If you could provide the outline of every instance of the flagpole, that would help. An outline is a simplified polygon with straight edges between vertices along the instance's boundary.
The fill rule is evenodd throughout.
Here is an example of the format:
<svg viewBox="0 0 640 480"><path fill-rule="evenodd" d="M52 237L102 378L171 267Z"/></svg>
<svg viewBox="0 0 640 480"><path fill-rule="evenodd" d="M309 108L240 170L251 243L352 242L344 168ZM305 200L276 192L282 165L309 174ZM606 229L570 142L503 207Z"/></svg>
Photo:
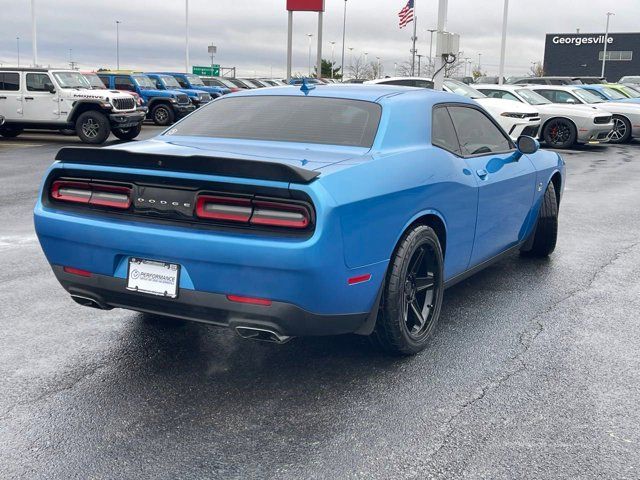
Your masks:
<svg viewBox="0 0 640 480"><path fill-rule="evenodd" d="M415 77L415 70L416 48L416 41L417 23L417 19L416 0L414 0L413 5L414 15L413 22L414 24L412 42L412 60L411 75Z"/></svg>

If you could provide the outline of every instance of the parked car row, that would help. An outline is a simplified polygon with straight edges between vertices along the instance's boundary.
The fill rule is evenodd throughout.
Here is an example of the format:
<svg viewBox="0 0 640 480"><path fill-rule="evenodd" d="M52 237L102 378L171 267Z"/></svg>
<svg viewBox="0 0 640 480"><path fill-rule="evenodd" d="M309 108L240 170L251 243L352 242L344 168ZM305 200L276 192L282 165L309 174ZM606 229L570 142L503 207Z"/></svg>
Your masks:
<svg viewBox="0 0 640 480"><path fill-rule="evenodd" d="M557 84L548 83L540 84L519 83L499 85L494 83L469 85L461 81L445 79L443 89L475 100L489 112L514 140L521 135L529 135L542 141L549 147L562 149L571 147L577 144L625 143L634 138L640 138L640 88L630 85L603 83L585 83L590 79L574 77L570 80L575 83ZM430 79L422 79L423 85L417 82L421 79L407 78L386 78L364 82L370 84L383 84L413 86L424 86ZM553 78L547 77L546 81L551 82Z"/></svg>
<svg viewBox="0 0 640 480"><path fill-rule="evenodd" d="M16 137L26 129L53 130L76 135L85 143L98 144L105 142L111 133L123 140L132 140L139 135L144 120L148 119L160 126L168 126L196 109L223 95L244 89L259 88L270 86L285 85L284 81L271 79L202 78L192 74L162 71L155 72L115 71L81 72L74 70L35 68L0 68L0 114L4 123L0 125L0 137Z"/></svg>

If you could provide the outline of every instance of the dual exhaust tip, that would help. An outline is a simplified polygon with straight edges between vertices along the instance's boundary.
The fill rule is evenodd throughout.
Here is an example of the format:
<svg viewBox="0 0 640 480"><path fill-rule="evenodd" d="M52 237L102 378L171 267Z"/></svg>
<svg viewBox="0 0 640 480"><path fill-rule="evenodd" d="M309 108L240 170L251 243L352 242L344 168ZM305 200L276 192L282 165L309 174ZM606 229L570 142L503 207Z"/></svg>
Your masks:
<svg viewBox="0 0 640 480"><path fill-rule="evenodd" d="M262 341L279 344L287 343L292 337L279 334L275 331L267 328L261 328L249 326L236 326L235 329L238 335L243 338L253 340ZM103 310L110 310L111 307L101 304L95 299L89 297L76 294L72 294L71 296L74 301L82 306L95 308Z"/></svg>
<svg viewBox="0 0 640 480"><path fill-rule="evenodd" d="M236 326L235 329L239 336L246 339L269 342L272 343L283 344L288 342L293 337L282 335L267 328L261 328L246 326Z"/></svg>

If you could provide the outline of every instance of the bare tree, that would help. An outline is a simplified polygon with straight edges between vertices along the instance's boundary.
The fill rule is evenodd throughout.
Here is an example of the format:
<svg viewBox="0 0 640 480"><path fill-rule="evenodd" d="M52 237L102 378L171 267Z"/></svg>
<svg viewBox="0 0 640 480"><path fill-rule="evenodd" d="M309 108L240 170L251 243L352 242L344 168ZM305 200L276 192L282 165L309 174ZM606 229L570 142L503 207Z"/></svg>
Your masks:
<svg viewBox="0 0 640 480"><path fill-rule="evenodd" d="M352 61L348 68L350 78L355 79L367 79L371 78L370 66L365 64L362 56L359 56L352 60Z"/></svg>
<svg viewBox="0 0 640 480"><path fill-rule="evenodd" d="M531 67L529 72L530 76L535 77L541 77L545 75L544 68L542 62L534 62Z"/></svg>
<svg viewBox="0 0 640 480"><path fill-rule="evenodd" d="M380 62L380 65L377 61L373 62L373 60L368 66L368 79L375 79L380 78L382 77L384 72L384 68L382 64Z"/></svg>
<svg viewBox="0 0 640 480"><path fill-rule="evenodd" d="M402 77L411 76L411 62L406 61L402 63L397 66L397 75Z"/></svg>

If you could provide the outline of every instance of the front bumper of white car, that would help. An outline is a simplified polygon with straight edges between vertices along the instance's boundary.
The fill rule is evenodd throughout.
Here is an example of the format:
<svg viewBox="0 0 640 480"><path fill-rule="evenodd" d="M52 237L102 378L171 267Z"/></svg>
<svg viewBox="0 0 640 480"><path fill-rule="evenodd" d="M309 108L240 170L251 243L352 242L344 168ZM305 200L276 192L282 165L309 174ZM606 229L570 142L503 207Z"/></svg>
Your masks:
<svg viewBox="0 0 640 480"><path fill-rule="evenodd" d="M608 141L610 133L614 125L612 120L607 123L592 123L588 125L584 125L578 128L577 137L577 143L588 143L592 144L599 143L603 143Z"/></svg>
<svg viewBox="0 0 640 480"><path fill-rule="evenodd" d="M518 118L508 118L511 124L507 130L507 132L512 139L517 139L520 135L525 135L538 138L541 120L539 116L534 117Z"/></svg>

